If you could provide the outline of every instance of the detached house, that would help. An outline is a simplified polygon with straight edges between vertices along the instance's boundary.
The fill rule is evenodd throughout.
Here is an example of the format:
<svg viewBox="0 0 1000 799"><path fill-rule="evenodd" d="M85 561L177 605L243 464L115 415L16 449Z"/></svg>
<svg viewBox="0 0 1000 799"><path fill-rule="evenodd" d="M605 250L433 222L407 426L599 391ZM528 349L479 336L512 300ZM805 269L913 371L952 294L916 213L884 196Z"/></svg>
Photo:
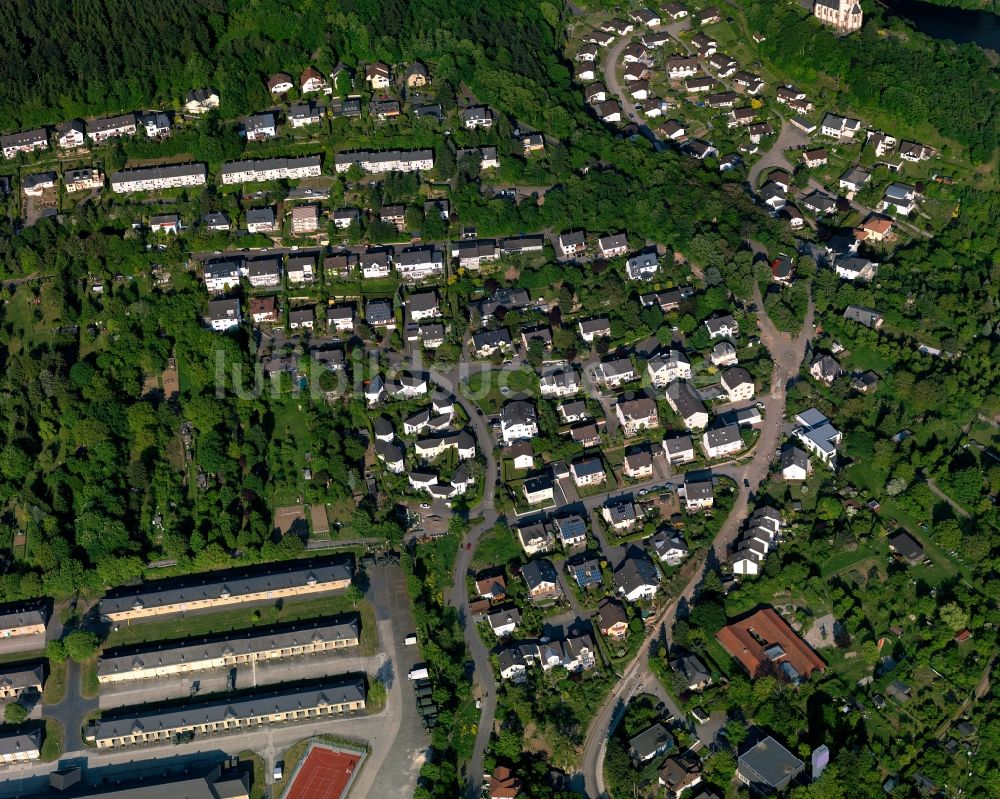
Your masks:
<svg viewBox="0 0 1000 799"><path fill-rule="evenodd" d="M243 124L243 133L247 141L251 142L268 140L276 137L277 133L277 125L274 113L263 113L251 116L246 119Z"/></svg>
<svg viewBox="0 0 1000 799"><path fill-rule="evenodd" d="M218 92L210 88L194 89L188 93L185 99L185 111L190 114L202 114L219 107L220 99Z"/></svg>
<svg viewBox="0 0 1000 799"><path fill-rule="evenodd" d="M533 599L540 599L552 597L559 593L559 576L556 572L556 567L552 565L552 562L543 558L539 558L535 560L529 560L521 569L521 577L528 589L528 595Z"/></svg>
<svg viewBox="0 0 1000 799"><path fill-rule="evenodd" d="M332 89L322 74L311 66L306 68L300 76L299 85L301 94L320 93L328 95L332 95Z"/></svg>
<svg viewBox="0 0 1000 799"><path fill-rule="evenodd" d="M391 84L390 77L390 71L388 65L381 62L377 62L366 67L365 76L366 82L375 90L381 90L389 88Z"/></svg>
<svg viewBox="0 0 1000 799"><path fill-rule="evenodd" d="M529 440L537 436L539 431L536 411L533 404L524 400L514 400L505 404L501 411L501 433L504 443L508 445L519 440Z"/></svg>
<svg viewBox="0 0 1000 799"><path fill-rule="evenodd" d="M659 426L657 407L654 400L645 395L630 399L620 398L616 404L615 409L616 415L625 436L630 437L635 436L640 430L654 428Z"/></svg>
<svg viewBox="0 0 1000 799"><path fill-rule="evenodd" d="M635 736L629 740L629 753L634 763L642 763L650 760L662 754L675 745L675 740L668 730L661 723L657 723Z"/></svg>
<svg viewBox="0 0 1000 799"><path fill-rule="evenodd" d="M654 473L653 462L651 454L644 450L626 455L623 462L623 474L627 477L634 480L645 480L653 477Z"/></svg>
<svg viewBox="0 0 1000 799"><path fill-rule="evenodd" d="M630 602L635 602L641 599L652 599L656 592L660 581L660 575L656 567L646 554L632 545L627 552L624 560L615 571L614 578L619 593Z"/></svg>
<svg viewBox="0 0 1000 799"><path fill-rule="evenodd" d="M667 352L658 352L647 361L647 372L653 386L657 388L664 388L674 381L680 379L685 380L691 377L691 365L686 355L678 350L671 349Z"/></svg>
<svg viewBox="0 0 1000 799"><path fill-rule="evenodd" d="M672 566L677 566L686 558L689 552L689 548L686 542L680 534L672 531L659 531L649 541L649 545L660 561Z"/></svg>
<svg viewBox="0 0 1000 799"><path fill-rule="evenodd" d="M604 360L594 368L594 375L598 382L613 388L638 379L637 374L630 358L626 357Z"/></svg>
<svg viewBox="0 0 1000 799"><path fill-rule="evenodd" d="M601 337L610 337L611 333L610 321L606 318L595 318L597 319L583 320L578 322L578 328L581 338L588 343L593 343L596 338Z"/></svg>
<svg viewBox="0 0 1000 799"><path fill-rule="evenodd" d="M810 367L810 375L819 382L823 382L828 386L832 385L835 380L843 374L843 370L838 362L832 356L824 355L816 358L812 363Z"/></svg>
<svg viewBox="0 0 1000 799"><path fill-rule="evenodd" d="M710 508L714 505L714 492L712 480L685 482L684 489L685 508L688 512Z"/></svg>
<svg viewBox="0 0 1000 799"><path fill-rule="evenodd" d="M645 250L627 259L626 264L626 273L630 280L647 280L652 278L658 270L658 257L654 248L649 250Z"/></svg>
<svg viewBox="0 0 1000 799"><path fill-rule="evenodd" d="M707 457L711 459L734 454L743 449L743 442L738 424L732 424L722 427L707 431L703 436L702 444Z"/></svg>
<svg viewBox="0 0 1000 799"><path fill-rule="evenodd" d="M628 242L625 234L616 234L599 238L598 244L602 257L609 258L625 254L628 249Z"/></svg>
<svg viewBox="0 0 1000 799"><path fill-rule="evenodd" d="M667 66L667 74L671 80L679 80L696 76L701 72L701 65L697 58L676 56L668 59Z"/></svg>
<svg viewBox="0 0 1000 799"><path fill-rule="evenodd" d="M739 334L739 328L738 324L732 315L728 314L706 319L704 323L708 332L710 339L723 338L736 338Z"/></svg>
<svg viewBox="0 0 1000 799"><path fill-rule="evenodd" d="M741 367L733 367L726 370L723 374L721 380L722 387L727 393L729 402L734 402L753 399L755 388L753 378L747 370Z"/></svg>
<svg viewBox="0 0 1000 799"><path fill-rule="evenodd" d="M516 528L516 533L519 543L527 555L531 556L552 551L554 544L554 540L550 532L542 524L536 523Z"/></svg>
<svg viewBox="0 0 1000 799"><path fill-rule="evenodd" d="M634 504L630 501L616 501L602 506L602 516L612 529L619 531L627 530L634 526L637 522L638 518Z"/></svg>
<svg viewBox="0 0 1000 799"><path fill-rule="evenodd" d="M489 108L481 106L475 106L464 109L461 113L463 125L466 129L487 128L492 127L493 121L493 115Z"/></svg>
<svg viewBox="0 0 1000 799"><path fill-rule="evenodd" d="M290 107L286 115L287 119L291 126L295 129L301 128L313 124L318 124L321 120L321 113L318 107L311 100L304 103L299 103Z"/></svg>
<svg viewBox="0 0 1000 799"><path fill-rule="evenodd" d="M834 427L824 415L815 408L811 408L795 417L799 427L795 429L794 435L805 447L812 454L818 458L826 465L832 469L836 469L836 449L842 438L842 433Z"/></svg>
<svg viewBox="0 0 1000 799"><path fill-rule="evenodd" d="M908 215L917 208L917 192L915 187L900 183L893 183L886 190L882 200L879 205L879 210L892 212L903 215Z"/></svg>
<svg viewBox="0 0 1000 799"><path fill-rule="evenodd" d="M596 485L602 485L608 480L600 457L590 456L575 461L571 464L570 471L576 486L581 487Z"/></svg>
<svg viewBox="0 0 1000 799"><path fill-rule="evenodd" d="M560 234L557 241L559 249L564 258L579 254L585 251L586 247L585 238L583 231L572 231L566 233Z"/></svg>
<svg viewBox="0 0 1000 799"><path fill-rule="evenodd" d="M279 96L286 94L294 87L291 76L285 73L275 73L268 78L267 83L268 90L272 95Z"/></svg>
<svg viewBox="0 0 1000 799"><path fill-rule="evenodd" d="M693 441L691 435L681 435L666 439L662 443L662 444L668 463L672 465L678 465L690 462L695 459L695 451Z"/></svg>
<svg viewBox="0 0 1000 799"><path fill-rule="evenodd" d="M675 380L667 386L665 394L668 402L673 410L683 421L686 428L690 430L703 429L707 426L709 416L700 395L690 384L683 380Z"/></svg>
<svg viewBox="0 0 1000 799"><path fill-rule="evenodd" d="M807 454L800 448L792 446L783 449L781 455L781 466L783 478L788 481L803 481L807 479L811 471L810 461Z"/></svg>
<svg viewBox="0 0 1000 799"><path fill-rule="evenodd" d="M825 136L837 139L844 139L853 140L855 135L861 130L861 125L860 120L843 117L830 113L824 117L820 127L820 133Z"/></svg>
<svg viewBox="0 0 1000 799"><path fill-rule="evenodd" d="M603 600L598 607L597 622L602 634L612 640L623 640L628 637L629 622L627 613L624 606L620 601L608 598Z"/></svg>

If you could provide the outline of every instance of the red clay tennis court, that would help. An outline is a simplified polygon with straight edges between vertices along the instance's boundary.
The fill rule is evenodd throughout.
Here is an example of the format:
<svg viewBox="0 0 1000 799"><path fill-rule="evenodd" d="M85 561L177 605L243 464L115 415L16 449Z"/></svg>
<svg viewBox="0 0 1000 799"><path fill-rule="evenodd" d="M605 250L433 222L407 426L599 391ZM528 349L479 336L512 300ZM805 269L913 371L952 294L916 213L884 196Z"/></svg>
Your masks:
<svg viewBox="0 0 1000 799"><path fill-rule="evenodd" d="M314 743L299 764L288 788L284 794L284 799L342 799L362 758L362 754L342 750Z"/></svg>

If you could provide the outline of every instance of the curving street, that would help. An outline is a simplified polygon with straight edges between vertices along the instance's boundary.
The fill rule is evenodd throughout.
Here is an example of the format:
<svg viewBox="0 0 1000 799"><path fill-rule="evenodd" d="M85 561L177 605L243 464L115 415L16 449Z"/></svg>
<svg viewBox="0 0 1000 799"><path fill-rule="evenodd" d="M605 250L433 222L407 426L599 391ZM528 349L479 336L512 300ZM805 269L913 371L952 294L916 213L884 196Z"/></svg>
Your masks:
<svg viewBox="0 0 1000 799"><path fill-rule="evenodd" d="M811 300L802 330L795 338L777 330L764 311L759 291L755 285L755 300L758 304L761 340L768 349L774 362L770 392L763 400L766 410L759 440L750 463L743 471L743 477L750 485L741 484L735 505L713 542L715 557L721 561L726 557L730 546L737 536L748 513L749 500L767 476L781 438L788 384L797 376L813 331L814 306ZM649 667L650 646L664 628L668 633L673 626L680 600L690 603L701 580L706 555L703 555L686 587L660 611L637 655L623 671L622 678L600 707L589 726L582 757L585 794L592 799L600 799L606 796L603 774L603 763L606 743L630 697L642 691L643 687L659 684Z"/></svg>

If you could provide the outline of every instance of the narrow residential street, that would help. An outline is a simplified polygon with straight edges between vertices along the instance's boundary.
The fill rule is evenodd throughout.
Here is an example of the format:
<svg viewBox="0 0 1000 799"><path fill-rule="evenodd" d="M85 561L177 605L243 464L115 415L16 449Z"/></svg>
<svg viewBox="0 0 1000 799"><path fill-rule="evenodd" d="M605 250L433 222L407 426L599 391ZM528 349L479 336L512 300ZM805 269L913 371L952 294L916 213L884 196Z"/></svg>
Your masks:
<svg viewBox="0 0 1000 799"><path fill-rule="evenodd" d="M762 173L777 168L786 169L790 176L794 168L785 155L785 151L795 147L800 147L808 144L808 136L787 119L783 119L779 134L771 146L748 170L748 183L755 193L759 187L759 178Z"/></svg>
<svg viewBox="0 0 1000 799"><path fill-rule="evenodd" d="M758 304L761 341L768 349L774 362L770 392L762 400L765 405L764 422L753 458L742 474L749 485L740 484L736 503L713 542L714 554L719 562L725 559L748 514L750 500L766 477L781 439L788 385L798 374L809 341L813 334L814 305L811 299L802 330L795 338L777 330L764 312L762 299L755 286L755 300ZM665 631L668 636L673 627L680 601L690 604L701 581L707 553L701 556L686 587L661 610L637 655L623 671L622 678L599 708L588 729L582 758L585 793L592 799L599 799L606 794L603 776L603 765L606 743L631 696L658 681L649 666L650 644Z"/></svg>

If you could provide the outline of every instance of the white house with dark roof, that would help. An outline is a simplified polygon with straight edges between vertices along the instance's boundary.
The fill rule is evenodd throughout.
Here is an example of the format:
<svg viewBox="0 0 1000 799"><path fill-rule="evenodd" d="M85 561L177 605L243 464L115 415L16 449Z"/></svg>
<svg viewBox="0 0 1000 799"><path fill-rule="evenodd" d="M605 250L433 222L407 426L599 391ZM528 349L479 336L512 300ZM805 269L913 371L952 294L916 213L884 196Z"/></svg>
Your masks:
<svg viewBox="0 0 1000 799"><path fill-rule="evenodd" d="M688 512L710 508L714 505L714 490L712 480L704 480L700 481L687 482L683 485L685 504L685 508Z"/></svg>
<svg viewBox="0 0 1000 799"><path fill-rule="evenodd" d="M692 462L695 458L695 450L693 440L690 435L685 434L671 437L663 440L662 444L668 463L672 465L677 465Z"/></svg>
<svg viewBox="0 0 1000 799"><path fill-rule="evenodd" d="M648 249L629 257L626 262L626 273L629 279L636 280L647 280L652 278L658 270L659 263L657 254L655 249Z"/></svg>
<svg viewBox="0 0 1000 799"><path fill-rule="evenodd" d="M706 431L703 435L702 444L707 457L711 459L734 454L742 450L744 445L738 423Z"/></svg>
<svg viewBox="0 0 1000 799"><path fill-rule="evenodd" d="M685 427L689 430L704 429L708 425L709 415L699 393L687 382L683 380L675 380L667 386L665 393L668 403L677 415L683 420Z"/></svg>
<svg viewBox="0 0 1000 799"><path fill-rule="evenodd" d="M723 338L736 338L739 334L739 326L732 315L726 314L706 319L704 323L708 332L710 339Z"/></svg>
<svg viewBox="0 0 1000 799"><path fill-rule="evenodd" d="M684 353L675 349L655 353L647 362L647 373L653 386L657 388L664 388L675 380L689 380L692 374L690 361Z"/></svg>
<svg viewBox="0 0 1000 799"><path fill-rule="evenodd" d="M580 335L583 340L588 343L593 343L596 337L610 337L611 331L610 320L605 317L593 318L595 319L580 320L577 324Z"/></svg>
<svg viewBox="0 0 1000 799"><path fill-rule="evenodd" d="M754 397L755 389L754 380L748 371L741 367L732 367L723 372L721 379L721 385L726 392L729 402L749 400Z"/></svg>

